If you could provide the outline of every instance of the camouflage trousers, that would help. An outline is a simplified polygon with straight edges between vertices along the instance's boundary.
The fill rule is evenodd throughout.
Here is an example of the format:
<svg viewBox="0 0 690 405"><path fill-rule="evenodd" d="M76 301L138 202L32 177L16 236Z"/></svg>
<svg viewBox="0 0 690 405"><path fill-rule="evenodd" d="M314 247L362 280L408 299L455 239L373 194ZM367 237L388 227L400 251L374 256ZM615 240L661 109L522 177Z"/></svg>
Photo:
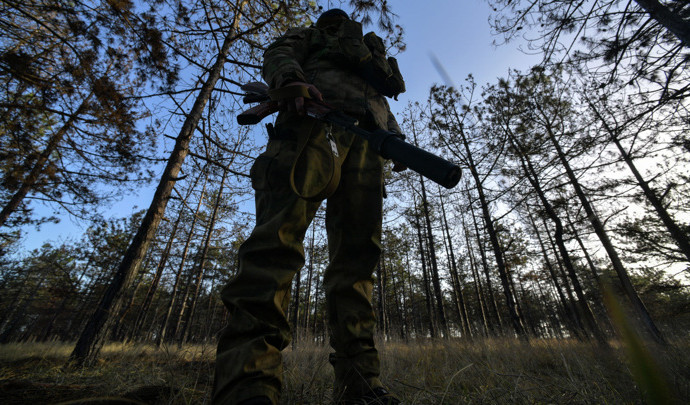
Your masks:
<svg viewBox="0 0 690 405"><path fill-rule="evenodd" d="M219 338L213 400L214 404L236 404L248 398L265 395L277 405L282 384L282 365L281 352L291 341L290 327L286 317L293 277L305 262L303 238L321 202L302 199L292 189L289 178L293 165L298 188L320 187L333 169L332 165L338 165L341 173L337 190L327 199L326 218L330 263L325 271L323 283L326 297L330 343L335 352L330 356L335 372L334 396L341 398L358 396L374 387L380 386L378 353L374 345L375 318L371 303L373 283L372 274L381 253L382 181L383 159L370 149L365 141L346 131L310 119L281 112L265 152L258 157L251 169L252 185L256 193L256 227L239 249L239 272L222 291L222 298L229 312L229 323ZM298 153L300 140L309 135L309 144L302 153ZM330 132L338 148L336 157L326 137ZM296 165L297 154L301 156Z"/></svg>

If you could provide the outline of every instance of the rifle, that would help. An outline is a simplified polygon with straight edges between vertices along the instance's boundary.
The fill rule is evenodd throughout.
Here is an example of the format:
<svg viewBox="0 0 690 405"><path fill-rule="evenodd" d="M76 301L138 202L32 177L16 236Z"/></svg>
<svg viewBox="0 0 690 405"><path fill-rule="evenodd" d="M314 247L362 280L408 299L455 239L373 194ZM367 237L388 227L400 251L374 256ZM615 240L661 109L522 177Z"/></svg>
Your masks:
<svg viewBox="0 0 690 405"><path fill-rule="evenodd" d="M461 177L461 168L453 163L404 141L400 135L393 132L381 129L370 131L360 128L356 119L323 103L310 98L306 88L295 86L288 86L298 93L290 96L305 97L305 110L307 115L322 121L337 125L367 140L376 152L384 158L396 161L427 178L449 189L453 188L459 181ZM241 87L246 93L243 99L244 104L257 102L261 103L237 115L237 120L240 125L251 125L259 123L265 117L279 110L278 102L272 99L267 85L259 82L252 82Z"/></svg>

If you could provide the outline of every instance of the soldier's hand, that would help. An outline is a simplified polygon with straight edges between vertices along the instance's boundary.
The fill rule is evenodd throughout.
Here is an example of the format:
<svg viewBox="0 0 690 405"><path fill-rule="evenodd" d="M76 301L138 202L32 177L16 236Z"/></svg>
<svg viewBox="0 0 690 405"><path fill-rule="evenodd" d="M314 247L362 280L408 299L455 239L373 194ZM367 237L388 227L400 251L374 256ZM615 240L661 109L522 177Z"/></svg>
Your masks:
<svg viewBox="0 0 690 405"><path fill-rule="evenodd" d="M279 101L279 107L282 111L286 109L291 112L295 112L299 115L304 115L305 113L304 105L305 103L304 97L296 97L292 99L285 99ZM303 86L307 88L308 92L312 98L318 101L324 101L321 92L314 85L304 82L300 82L296 81L294 82L290 82L285 86Z"/></svg>

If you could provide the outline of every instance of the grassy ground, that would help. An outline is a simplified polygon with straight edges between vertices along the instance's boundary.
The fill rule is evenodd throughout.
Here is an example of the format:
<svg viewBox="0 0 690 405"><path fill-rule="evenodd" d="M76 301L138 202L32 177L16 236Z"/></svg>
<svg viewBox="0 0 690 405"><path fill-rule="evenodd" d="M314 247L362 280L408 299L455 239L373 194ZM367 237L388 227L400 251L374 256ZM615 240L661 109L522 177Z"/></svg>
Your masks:
<svg viewBox="0 0 690 405"><path fill-rule="evenodd" d="M473 342L380 342L384 382L408 404L626 404L658 402L659 397L649 399L641 390L632 375L624 349L614 343L609 350L574 341L534 341L529 344L512 340L494 340ZM98 365L90 369L66 371L62 367L71 349L68 344L12 344L0 346L0 404L48 404L90 397L114 396L130 398L146 404L209 404L215 346L190 346L182 349L111 345L104 348ZM330 350L326 347L298 343L294 349L285 350L285 386L282 404L329 404L333 376L327 357ZM657 369L654 373L661 375L668 395L679 404L690 398L690 345L676 342L672 348L653 352Z"/></svg>

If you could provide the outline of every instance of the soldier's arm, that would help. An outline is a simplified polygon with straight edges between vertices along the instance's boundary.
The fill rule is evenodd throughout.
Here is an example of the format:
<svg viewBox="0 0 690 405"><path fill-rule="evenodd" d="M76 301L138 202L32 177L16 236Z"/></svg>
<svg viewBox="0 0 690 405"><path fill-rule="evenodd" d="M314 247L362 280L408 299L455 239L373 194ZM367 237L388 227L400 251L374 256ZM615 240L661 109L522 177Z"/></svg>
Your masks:
<svg viewBox="0 0 690 405"><path fill-rule="evenodd" d="M386 104L388 114L387 119L387 130L395 133L404 140L406 136L402 132L401 128L400 128L394 115L391 111L388 102L384 98L384 101ZM393 159L393 166L392 170L395 172L401 172L407 169L407 166Z"/></svg>
<svg viewBox="0 0 690 405"><path fill-rule="evenodd" d="M400 128L394 115L391 111L387 100L384 97L384 101L386 105L387 111L387 130L390 131L394 132L398 134L404 139L405 137L402 132L401 128Z"/></svg>
<svg viewBox="0 0 690 405"><path fill-rule="evenodd" d="M273 89L282 87L291 82L306 82L305 76L302 69L302 65L306 59L309 49L309 30L306 28L292 28L268 47L264 54L264 60L262 68L262 75L266 83Z"/></svg>
<svg viewBox="0 0 690 405"><path fill-rule="evenodd" d="M271 88L275 89L293 85L307 87L310 96L322 102L322 95L315 86L306 82L302 66L308 55L310 38L310 31L305 28L293 28L269 46L264 54L264 61L262 71L262 75ZM303 97L297 97L293 99L284 99L279 101L279 109L293 111L301 115L305 114Z"/></svg>

